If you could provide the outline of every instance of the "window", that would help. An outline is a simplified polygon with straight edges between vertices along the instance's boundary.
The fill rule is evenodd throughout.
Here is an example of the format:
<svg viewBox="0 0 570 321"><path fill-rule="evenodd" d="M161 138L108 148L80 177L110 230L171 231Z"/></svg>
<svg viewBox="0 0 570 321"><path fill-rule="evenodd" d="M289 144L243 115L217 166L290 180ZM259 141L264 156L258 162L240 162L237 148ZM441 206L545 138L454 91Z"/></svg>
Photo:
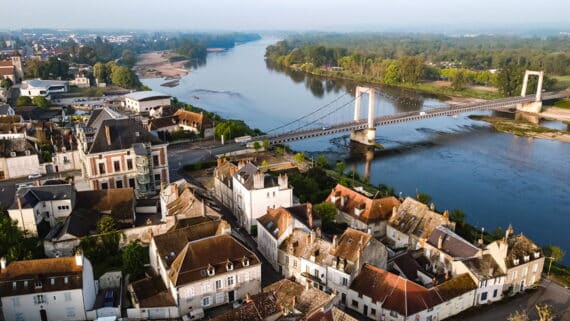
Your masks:
<svg viewBox="0 0 570 321"><path fill-rule="evenodd" d="M12 282L12 289L16 289L17 285L17 282Z"/></svg>
<svg viewBox="0 0 570 321"><path fill-rule="evenodd" d="M135 188L136 187L135 183L135 179L134 178L130 178L128 181L129 183L129 187Z"/></svg>
<svg viewBox="0 0 570 321"><path fill-rule="evenodd" d="M55 284L55 278L50 278L50 284L53 285Z"/></svg>
<svg viewBox="0 0 570 321"><path fill-rule="evenodd" d="M498 291L496 288L493 293L493 298L496 298L498 293Z"/></svg>
<svg viewBox="0 0 570 321"><path fill-rule="evenodd" d="M64 294L64 298L66 302L72 301L71 300L71 293L69 292L65 292Z"/></svg>
<svg viewBox="0 0 570 321"><path fill-rule="evenodd" d="M101 184L101 188L104 190L108 189L109 187L108 183L106 182L105 182Z"/></svg>
<svg viewBox="0 0 570 321"><path fill-rule="evenodd" d="M46 303L45 296L43 295L37 295L35 296L34 297L34 304L38 305L39 304L44 304Z"/></svg>
<svg viewBox="0 0 570 321"><path fill-rule="evenodd" d="M512 280L515 280L517 277L517 271L513 271L512 276Z"/></svg>
<svg viewBox="0 0 570 321"><path fill-rule="evenodd" d="M127 168L128 170L132 170L133 168L133 164L132 159L127 159Z"/></svg>
<svg viewBox="0 0 570 321"><path fill-rule="evenodd" d="M153 166L159 166L159 159L158 155L153 155Z"/></svg>
<svg viewBox="0 0 570 321"><path fill-rule="evenodd" d="M481 301L486 301L487 299L487 292L485 292L481 294Z"/></svg>
<svg viewBox="0 0 570 321"><path fill-rule="evenodd" d="M319 270L315 268L314 270L314 274L313 275L318 278L319 276Z"/></svg>
<svg viewBox="0 0 570 321"><path fill-rule="evenodd" d="M120 172L121 168L120 170L120 161L118 160L116 160L113 162L114 172Z"/></svg>
<svg viewBox="0 0 570 321"><path fill-rule="evenodd" d="M70 279L66 276L65 278L64 276L64 283L67 284L68 284L69 280Z"/></svg>
<svg viewBox="0 0 570 321"><path fill-rule="evenodd" d="M525 267L523 271L523 276L526 276L528 272L528 267Z"/></svg>
<svg viewBox="0 0 570 321"><path fill-rule="evenodd" d="M211 305L211 301L210 296L207 296L202 298L202 305L203 307L207 307Z"/></svg>
<svg viewBox="0 0 570 321"><path fill-rule="evenodd" d="M36 281L34 286L35 286L36 289L41 289L42 287L42 282L40 281Z"/></svg>
<svg viewBox="0 0 570 321"><path fill-rule="evenodd" d="M227 283L228 287L233 286L234 284L234 276L229 276L227 279Z"/></svg>
<svg viewBox="0 0 570 321"><path fill-rule="evenodd" d="M342 280L342 284L343 286L347 286L348 284L348 279L343 277Z"/></svg>
<svg viewBox="0 0 570 321"><path fill-rule="evenodd" d="M371 308L370 312L371 310L371 315L374 316L376 315L376 309L372 308Z"/></svg>
<svg viewBox="0 0 570 321"><path fill-rule="evenodd" d="M101 174L105 174L106 173L105 168L105 164L103 163L99 163L98 166L100 176Z"/></svg>
<svg viewBox="0 0 570 321"><path fill-rule="evenodd" d="M533 264L533 269L532 270L533 272L537 272L538 266L538 264L536 263Z"/></svg>
<svg viewBox="0 0 570 321"><path fill-rule="evenodd" d="M216 280L215 283L215 288L217 289L221 289L222 287L222 281L220 280Z"/></svg>
<svg viewBox="0 0 570 321"><path fill-rule="evenodd" d="M123 182L122 180L118 180L117 182L116 180L116 188L123 188Z"/></svg>
<svg viewBox="0 0 570 321"><path fill-rule="evenodd" d="M356 308L358 308L358 302L356 300L352 300L352 306Z"/></svg>
<svg viewBox="0 0 570 321"><path fill-rule="evenodd" d="M24 281L24 287L28 287L28 281Z"/></svg>
<svg viewBox="0 0 570 321"><path fill-rule="evenodd" d="M276 194L274 190L273 192L273 196L274 198Z"/></svg>
<svg viewBox="0 0 570 321"><path fill-rule="evenodd" d="M68 318L72 318L76 316L75 309L74 307L68 307L70 308L66 308L66 314Z"/></svg>
<svg viewBox="0 0 570 321"><path fill-rule="evenodd" d="M390 311L390 313L389 313L391 317L397 317L400 315L398 313L394 311Z"/></svg>

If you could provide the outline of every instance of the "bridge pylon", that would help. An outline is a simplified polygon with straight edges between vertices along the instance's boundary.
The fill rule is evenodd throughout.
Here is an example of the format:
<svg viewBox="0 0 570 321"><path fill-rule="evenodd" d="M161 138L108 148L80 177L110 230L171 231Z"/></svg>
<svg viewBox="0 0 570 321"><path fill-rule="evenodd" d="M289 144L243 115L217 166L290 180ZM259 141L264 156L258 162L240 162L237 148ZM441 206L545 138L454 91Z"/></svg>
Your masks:
<svg viewBox="0 0 570 321"><path fill-rule="evenodd" d="M537 76L538 78L537 90L535 94L535 101L526 103L517 104L517 110L520 111L532 113L540 113L542 110L542 88L543 84L544 72L542 71L534 71L526 70L525 72L521 94L522 97L525 97L528 85L529 76Z"/></svg>
<svg viewBox="0 0 570 321"><path fill-rule="evenodd" d="M364 94L368 94L368 124L367 128L353 131L350 137L351 141L370 146L374 146L376 143L376 129L374 125L375 113L375 88L363 87L357 86L355 92L355 100L354 121L360 121L361 101L361 96Z"/></svg>

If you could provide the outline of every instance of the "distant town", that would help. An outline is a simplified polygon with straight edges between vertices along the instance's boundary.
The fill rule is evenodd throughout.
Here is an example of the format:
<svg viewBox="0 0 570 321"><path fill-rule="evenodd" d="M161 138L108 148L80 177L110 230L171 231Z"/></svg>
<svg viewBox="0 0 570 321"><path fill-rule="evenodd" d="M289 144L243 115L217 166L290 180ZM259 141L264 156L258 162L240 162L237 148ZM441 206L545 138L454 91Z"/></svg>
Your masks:
<svg viewBox="0 0 570 321"><path fill-rule="evenodd" d="M514 223L488 231L470 224L462 210L441 208L432 201L428 191L407 196L386 185L375 186L344 163L321 155L313 158L288 146L287 142L351 130L351 141L377 149L373 120L330 126L272 136L237 119L227 119L200 106L197 98L194 105L143 85L139 78L163 78L163 87L176 87L191 67L207 63L208 53L228 50L240 43L258 40L261 36L251 33L167 33L26 30L0 33L0 290L2 321L56 320L304 320L308 321L393 320L530 320L513 318L528 313L557 318L568 313L554 306L547 295L569 299L570 271L563 263L565 244L539 244ZM520 81L526 86L529 75L541 77L530 98L477 87L474 96L499 101L469 101L455 107L484 110L537 108L542 113L542 100L557 101L556 118L565 120L569 93L551 82L542 93L543 72L531 71L527 76L523 67ZM301 50L288 43L280 43L268 48L269 57L288 68L326 76L357 75L358 62L345 59L314 66L315 57L293 58ZM568 133L544 131L529 126L520 136L566 141ZM467 66L448 62L426 66L448 71L449 82L466 87L474 85L449 74L451 68L461 73ZM399 115L413 120L441 115L424 111ZM374 87L362 76L366 86L355 89L360 105L360 91L374 95ZM498 70L484 72L485 77L496 79ZM408 86L402 77L392 84ZM465 110L451 109L449 116ZM504 129L511 134L521 127ZM390 63L409 63L405 58Z"/></svg>

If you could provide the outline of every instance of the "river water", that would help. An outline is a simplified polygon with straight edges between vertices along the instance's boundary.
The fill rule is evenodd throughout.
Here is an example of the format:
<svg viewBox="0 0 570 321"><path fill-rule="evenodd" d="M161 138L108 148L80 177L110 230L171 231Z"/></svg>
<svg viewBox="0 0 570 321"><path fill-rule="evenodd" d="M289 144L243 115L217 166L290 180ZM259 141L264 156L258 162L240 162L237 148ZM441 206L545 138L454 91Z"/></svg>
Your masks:
<svg viewBox="0 0 570 321"><path fill-rule="evenodd" d="M414 195L418 192L430 194L438 210L461 208L466 214L469 222L490 231L496 227L512 224L518 234L522 232L540 244L556 244L570 251L570 144L554 141L527 138L498 133L485 123L471 120L466 114L381 127L377 129L377 141L386 148L375 153L374 159L369 162L369 180L376 185L382 183L392 186L403 195ZM303 115L336 99L336 106L348 105L326 119L330 122L350 121L353 113L351 104L355 84L321 79L298 72L283 71L264 62L265 47L279 39L266 37L258 41L240 45L229 51L209 54L206 64L193 69L189 75L182 78L179 86L172 88L162 87L163 79L142 79L145 85L211 111L217 112L226 118L244 119L250 126L266 131ZM366 174L366 160L361 154L351 153L345 136L318 138L290 144L293 149L306 151L311 155L325 154L332 159L343 159L362 176ZM387 115L392 113L424 109L445 104L437 98L392 88L382 88L376 103L377 114ZM566 124L547 122L548 127L567 128ZM363 98L363 116L366 111L366 98ZM326 127L327 121L314 123ZM570 263L569 254L564 263Z"/></svg>

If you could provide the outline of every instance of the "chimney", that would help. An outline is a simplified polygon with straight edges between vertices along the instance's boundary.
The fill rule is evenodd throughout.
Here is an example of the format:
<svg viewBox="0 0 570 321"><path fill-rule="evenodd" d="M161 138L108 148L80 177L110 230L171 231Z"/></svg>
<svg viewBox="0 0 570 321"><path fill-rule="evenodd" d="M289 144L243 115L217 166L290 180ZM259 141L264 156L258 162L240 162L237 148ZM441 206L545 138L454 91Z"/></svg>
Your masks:
<svg viewBox="0 0 570 321"><path fill-rule="evenodd" d="M443 216L447 219L449 219L449 211L447 210L445 210L443 214Z"/></svg>
<svg viewBox="0 0 570 321"><path fill-rule="evenodd" d="M359 246L357 250L356 267L356 271L360 271L361 265L360 267L361 263L362 248L360 247Z"/></svg>
<svg viewBox="0 0 570 321"><path fill-rule="evenodd" d="M179 190L177 185L175 184L171 184L172 194L175 195L176 199L179 197L178 192L179 194Z"/></svg>
<svg viewBox="0 0 570 321"><path fill-rule="evenodd" d="M287 174L280 174L278 177L278 184L281 190L282 189L287 189L288 187L288 178Z"/></svg>
<svg viewBox="0 0 570 321"><path fill-rule="evenodd" d="M220 167L222 164L222 158L217 158L217 167Z"/></svg>
<svg viewBox="0 0 570 321"><path fill-rule="evenodd" d="M514 231L512 226L510 223L506 231L505 232L505 239L507 239L512 235Z"/></svg>
<svg viewBox="0 0 570 321"><path fill-rule="evenodd" d="M40 187L41 185L41 183L39 179L35 181L35 185L36 187Z"/></svg>
<svg viewBox="0 0 570 321"><path fill-rule="evenodd" d="M108 145L111 145L111 140L110 127L107 125L105 125L105 130L106 140Z"/></svg>
<svg viewBox="0 0 570 321"><path fill-rule="evenodd" d="M315 233L316 234L314 230L311 230L310 235L309 233L310 237L310 242L312 245L315 241L315 235L316 237Z"/></svg>
<svg viewBox="0 0 570 321"><path fill-rule="evenodd" d="M429 207L431 211L435 211L435 204L433 203L431 203Z"/></svg>
<svg viewBox="0 0 570 321"><path fill-rule="evenodd" d="M0 271L2 272L6 269L7 263L7 261L5 257L1 257L0 260Z"/></svg>
<svg viewBox="0 0 570 321"><path fill-rule="evenodd" d="M20 196L16 196L16 198L19 211L20 210L22 209L22 205L21 201Z"/></svg>
<svg viewBox="0 0 570 321"><path fill-rule="evenodd" d="M442 248L443 244L443 235L440 235L438 239L437 248L440 249Z"/></svg>
<svg viewBox="0 0 570 321"><path fill-rule="evenodd" d="M333 248L337 246L337 235L334 235L332 239L332 244Z"/></svg>
<svg viewBox="0 0 570 321"><path fill-rule="evenodd" d="M251 297L249 293L247 293L244 301L247 303L250 303L252 301Z"/></svg>
<svg viewBox="0 0 570 321"><path fill-rule="evenodd" d="M81 250L79 249L78 249L75 254L75 262L76 266L83 266L83 254Z"/></svg>
<svg viewBox="0 0 570 321"><path fill-rule="evenodd" d="M307 215L309 227L311 230L313 227L313 218L312 205L311 203L307 203Z"/></svg>
<svg viewBox="0 0 570 321"><path fill-rule="evenodd" d="M344 207L348 199L348 196L341 196L341 207Z"/></svg>
<svg viewBox="0 0 570 321"><path fill-rule="evenodd" d="M256 189L263 189L264 187L264 175L262 172L258 172L254 174L253 183L253 188Z"/></svg>

